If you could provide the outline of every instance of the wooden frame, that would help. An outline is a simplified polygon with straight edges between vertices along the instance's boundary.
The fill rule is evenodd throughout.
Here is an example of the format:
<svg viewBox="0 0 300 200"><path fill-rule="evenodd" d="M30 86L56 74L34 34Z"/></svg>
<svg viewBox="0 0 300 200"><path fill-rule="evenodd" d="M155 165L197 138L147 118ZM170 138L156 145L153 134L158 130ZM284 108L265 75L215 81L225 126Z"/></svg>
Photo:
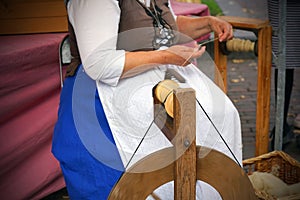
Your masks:
<svg viewBox="0 0 300 200"><path fill-rule="evenodd" d="M256 156L264 154L268 152L269 136L270 107L271 75L272 53L272 28L268 20L264 20L247 18L235 17L227 16L223 16L219 17L227 21L236 29L246 30L253 31L257 33L258 43L258 62L257 85L257 96L256 119ZM224 83L225 87L225 93L227 90L227 56L221 52L220 43L217 41L215 41L214 46L214 50L215 62L223 78Z"/></svg>

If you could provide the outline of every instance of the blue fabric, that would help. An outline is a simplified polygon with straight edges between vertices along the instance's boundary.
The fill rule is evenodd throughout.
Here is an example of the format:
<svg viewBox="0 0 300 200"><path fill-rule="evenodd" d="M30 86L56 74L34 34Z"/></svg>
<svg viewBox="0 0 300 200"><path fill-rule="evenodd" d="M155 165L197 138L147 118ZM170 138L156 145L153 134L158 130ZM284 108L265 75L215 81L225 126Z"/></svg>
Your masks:
<svg viewBox="0 0 300 200"><path fill-rule="evenodd" d="M107 199L108 196L112 188L119 179L123 173L123 170L117 170L96 159L90 152L82 142L77 131L74 121L73 112L75 108L79 112L85 112L84 106L80 106L72 108L73 89L78 73L75 76L66 78L61 94L60 104L58 114L58 120L54 130L52 150L53 154L59 161L65 180L68 192L71 199ZM94 101L95 99L95 109L99 125L100 125L106 137L115 145L115 143L111 132L97 91L95 86ZM109 158L114 160L118 163L121 163L121 158L114 153L111 153L116 158ZM106 149L100 150L99 154L110 154ZM85 96L81 96L80 98L85 98ZM78 71L82 70L81 66ZM81 75L86 76L83 72Z"/></svg>

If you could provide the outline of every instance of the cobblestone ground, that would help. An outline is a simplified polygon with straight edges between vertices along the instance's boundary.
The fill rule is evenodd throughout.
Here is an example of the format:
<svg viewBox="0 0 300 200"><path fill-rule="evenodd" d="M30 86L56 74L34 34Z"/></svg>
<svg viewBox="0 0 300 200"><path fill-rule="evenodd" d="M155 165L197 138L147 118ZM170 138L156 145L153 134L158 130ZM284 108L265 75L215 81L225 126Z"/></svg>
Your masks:
<svg viewBox="0 0 300 200"><path fill-rule="evenodd" d="M233 101L240 113L242 128L243 149L244 159L254 157L255 155L255 136L256 128L255 129L256 116L257 73L257 57L248 54L233 54L228 56L227 66L228 80L228 95ZM294 83L288 117L288 122L292 125L294 119L297 113L300 113L300 80L296 78L300 76L300 67L294 71ZM292 142L283 150L298 160L300 160L300 147L296 147L296 138L299 134L299 130L295 129L294 132L295 137ZM272 129L275 123L275 109L274 76L274 69L272 69L271 93L270 130Z"/></svg>

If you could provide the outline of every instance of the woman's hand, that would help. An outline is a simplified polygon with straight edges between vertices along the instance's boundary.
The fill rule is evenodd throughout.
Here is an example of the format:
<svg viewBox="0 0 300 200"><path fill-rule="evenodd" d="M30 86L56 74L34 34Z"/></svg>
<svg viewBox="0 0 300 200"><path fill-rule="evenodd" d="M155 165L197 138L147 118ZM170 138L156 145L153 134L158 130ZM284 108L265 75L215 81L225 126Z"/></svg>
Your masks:
<svg viewBox="0 0 300 200"><path fill-rule="evenodd" d="M212 16L196 17L182 16L178 16L176 21L178 27L178 31L184 35L186 35L185 39L188 38L197 39L200 37L213 31L216 32L220 42L232 39L233 35L232 26L227 22L226 21L216 17Z"/></svg>
<svg viewBox="0 0 300 200"><path fill-rule="evenodd" d="M216 17L210 17L208 21L208 23L212 31L216 32L216 33L218 37L220 42L228 40L233 38L233 31L232 27L229 23L224 20L220 19Z"/></svg>
<svg viewBox="0 0 300 200"><path fill-rule="evenodd" d="M172 64L180 66L185 66L189 64L190 64L190 60L196 58L200 57L205 51L205 46L204 46L199 49L198 50L198 45L195 44L195 47L189 47L180 45L176 45L169 48L165 50L167 57L167 63L169 60L169 64Z"/></svg>

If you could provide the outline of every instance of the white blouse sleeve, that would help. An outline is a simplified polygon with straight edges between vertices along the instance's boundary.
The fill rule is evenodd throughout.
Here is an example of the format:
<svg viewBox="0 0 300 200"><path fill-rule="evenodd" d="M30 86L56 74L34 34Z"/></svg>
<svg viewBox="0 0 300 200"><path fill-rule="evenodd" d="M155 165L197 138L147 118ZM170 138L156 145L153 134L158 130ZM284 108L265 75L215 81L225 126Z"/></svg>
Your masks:
<svg viewBox="0 0 300 200"><path fill-rule="evenodd" d="M125 50L116 50L118 31L120 16L120 9L117 0L71 0L68 5L68 14L70 22L73 26L77 41L79 51L83 66L87 74L93 79L107 84L113 86L117 85L123 70L125 59Z"/></svg>
<svg viewBox="0 0 300 200"><path fill-rule="evenodd" d="M176 22L176 20L177 16L174 11L172 7L172 4L170 0L168 0L168 5L170 6L168 6L170 10L170 11L172 14Z"/></svg>

